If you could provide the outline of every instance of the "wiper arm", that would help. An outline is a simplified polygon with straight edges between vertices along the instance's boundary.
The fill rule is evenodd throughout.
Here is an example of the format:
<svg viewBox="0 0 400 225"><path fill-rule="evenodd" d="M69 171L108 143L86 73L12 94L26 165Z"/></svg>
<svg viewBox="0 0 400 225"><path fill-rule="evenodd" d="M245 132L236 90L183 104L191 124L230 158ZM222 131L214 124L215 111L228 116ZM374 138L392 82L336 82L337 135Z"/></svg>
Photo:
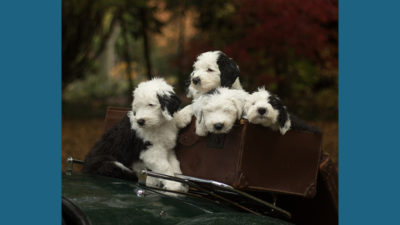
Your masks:
<svg viewBox="0 0 400 225"><path fill-rule="evenodd" d="M201 183L205 183L213 185L218 187L227 189L232 190L234 190L235 189L231 186L217 181L204 179L188 176L180 174L178 174L177 177L188 180Z"/></svg>
<svg viewBox="0 0 400 225"><path fill-rule="evenodd" d="M233 205L246 211L252 213L256 215L261 215L261 214L228 199L209 190L191 181L184 179L176 177L158 173L153 172L151 171L143 170L140 172L144 175L145 175L157 178L170 180L186 184L197 189L210 195L216 198Z"/></svg>
<svg viewBox="0 0 400 225"><path fill-rule="evenodd" d="M262 204L263 205L268 207L279 213L286 218L291 219L291 214L287 211L282 209L274 205L256 197L247 193L238 190L229 185L216 181L204 179L183 175L171 176L146 170L142 170L141 175L143 176L140 180L145 183L145 176L149 176L157 178L170 180L186 184L187 185L214 197L235 206L253 214L257 215L261 215L261 214L242 205L238 203L224 197L216 193L212 190L208 190L208 189L194 182L209 184L222 189L230 191Z"/></svg>

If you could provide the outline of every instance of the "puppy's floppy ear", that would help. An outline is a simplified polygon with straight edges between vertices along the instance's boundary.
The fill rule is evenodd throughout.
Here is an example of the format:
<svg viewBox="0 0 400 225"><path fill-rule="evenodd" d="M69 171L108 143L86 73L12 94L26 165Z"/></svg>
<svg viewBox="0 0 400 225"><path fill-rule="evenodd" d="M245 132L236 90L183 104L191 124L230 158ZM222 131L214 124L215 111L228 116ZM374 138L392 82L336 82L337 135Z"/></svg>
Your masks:
<svg viewBox="0 0 400 225"><path fill-rule="evenodd" d="M194 72L192 72L189 77L189 78L185 80L184 84L185 88L185 93L188 98L193 98L193 94L191 92L189 88L190 86L193 73Z"/></svg>
<svg viewBox="0 0 400 225"><path fill-rule="evenodd" d="M221 74L220 73L221 86L231 88L236 79L237 78L238 78L240 73L239 68L235 62L224 53L219 51L219 55L217 61L218 66Z"/></svg>
<svg viewBox="0 0 400 225"><path fill-rule="evenodd" d="M205 124L203 117L203 113L202 109L201 109L197 111L195 115L196 115L196 124L195 133L199 136L206 136L208 132L206 127Z"/></svg>
<svg viewBox="0 0 400 225"><path fill-rule="evenodd" d="M279 114L277 120L279 127L280 131L282 135L286 133L290 128L290 121L289 114L286 109L286 105L285 107L283 103L276 95L271 95L268 97L268 101L275 110L278 110Z"/></svg>
<svg viewBox="0 0 400 225"><path fill-rule="evenodd" d="M248 119L247 113L248 109L248 108L247 104L244 104L243 108L242 117L244 119Z"/></svg>
<svg viewBox="0 0 400 225"><path fill-rule="evenodd" d="M160 94L158 92L157 97L158 99L160 104L163 116L168 120L170 120L173 118L173 114L178 110L181 103L180 99L178 97L175 93L170 91L171 92L168 92Z"/></svg>
<svg viewBox="0 0 400 225"><path fill-rule="evenodd" d="M201 109L196 116L196 121L197 119L198 123L201 123L203 119L203 112Z"/></svg>
<svg viewBox="0 0 400 225"><path fill-rule="evenodd" d="M203 112L200 106L199 108L197 103L196 101L195 105L197 106L193 107L193 111L194 115L196 118L196 123L200 123L203 119Z"/></svg>
<svg viewBox="0 0 400 225"><path fill-rule="evenodd" d="M187 97L191 97L189 90L189 87L191 83L190 77L189 79L186 79L184 83L185 89L185 93Z"/></svg>
<svg viewBox="0 0 400 225"><path fill-rule="evenodd" d="M249 95L248 93L242 90L228 90L233 94L231 95L230 95L228 99L232 102L237 111L237 119L239 119L239 120L243 117L244 113L244 109L247 99L247 98Z"/></svg>
<svg viewBox="0 0 400 225"><path fill-rule="evenodd" d="M229 99L233 102L233 104L235 107L237 111L237 118L239 121L242 117L243 113L244 104L241 100L234 98Z"/></svg>
<svg viewBox="0 0 400 225"><path fill-rule="evenodd" d="M282 135L284 135L291 127L291 120L289 114L287 114L287 119L282 127L281 125L280 125L279 129Z"/></svg>

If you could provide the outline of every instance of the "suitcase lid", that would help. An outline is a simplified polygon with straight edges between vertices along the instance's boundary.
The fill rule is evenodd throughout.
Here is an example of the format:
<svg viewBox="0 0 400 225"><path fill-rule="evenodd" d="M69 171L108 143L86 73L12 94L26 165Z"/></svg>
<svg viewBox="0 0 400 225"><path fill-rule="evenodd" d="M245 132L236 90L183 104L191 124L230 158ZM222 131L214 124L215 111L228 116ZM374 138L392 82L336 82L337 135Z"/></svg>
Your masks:
<svg viewBox="0 0 400 225"><path fill-rule="evenodd" d="M315 197L316 189L318 168L321 152L321 145L322 135L306 131L291 130L284 135L265 127L259 125L249 124L247 120L242 120L234 126L231 132L225 135L215 135L225 140L220 141L212 135L205 137L198 137L195 133L195 117L189 127L182 130L179 136L176 150L177 156L181 163L181 168L184 174L201 178L215 180L234 186L235 188L282 193L307 197ZM217 145L222 142L222 146L209 146L210 141Z"/></svg>
<svg viewBox="0 0 400 225"><path fill-rule="evenodd" d="M127 112L131 110L131 108L117 107L107 107L107 108L104 125L104 130L107 131L120 121L127 113Z"/></svg>
<svg viewBox="0 0 400 225"><path fill-rule="evenodd" d="M240 167L244 176L242 180L247 183L247 189L270 191L274 192L298 195L306 197L314 197L316 193L317 177L321 153L322 135L302 130L290 130L284 135L265 127L246 122L245 126L247 126L242 159Z"/></svg>

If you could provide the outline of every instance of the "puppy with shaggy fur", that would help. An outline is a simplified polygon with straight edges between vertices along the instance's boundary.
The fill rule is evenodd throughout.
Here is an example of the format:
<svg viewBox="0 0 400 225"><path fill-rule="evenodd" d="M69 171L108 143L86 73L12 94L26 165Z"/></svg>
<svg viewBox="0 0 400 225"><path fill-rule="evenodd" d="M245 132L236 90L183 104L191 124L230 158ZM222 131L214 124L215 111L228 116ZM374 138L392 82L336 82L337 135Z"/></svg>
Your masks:
<svg viewBox="0 0 400 225"><path fill-rule="evenodd" d="M235 122L242 117L243 109L248 93L242 90L237 90L221 87L201 96L197 99L194 100L193 106L193 110L196 117L196 134L200 136L205 136L209 133L214 133L218 134L223 133L228 133L232 128Z"/></svg>
<svg viewBox="0 0 400 225"><path fill-rule="evenodd" d="M187 97L195 99L204 94L216 88L221 87L225 87L235 89L242 89L239 78L240 71L238 65L230 58L226 54L221 51L209 51L203 53L199 55L193 65L193 70L191 74L189 79L186 83L187 93Z"/></svg>
<svg viewBox="0 0 400 225"><path fill-rule="evenodd" d="M245 118L247 118L250 123L256 124L260 124L264 126L269 127L274 130L279 130L283 136L291 127L291 122L289 113L287 112L286 107L283 103L277 96L272 94L263 87L254 92L248 96L244 109Z"/></svg>
<svg viewBox="0 0 400 225"><path fill-rule="evenodd" d="M137 180L136 173L143 169L149 169L156 172L170 175L181 174L180 164L176 157L174 150L175 145L179 128L184 127L191 122L191 117L190 113L178 111L180 103L180 100L174 92L172 87L166 83L163 79L156 78L149 81L140 83L133 93L132 111L129 111L123 119L111 129L103 135L101 139L94 146L86 157L84 163L83 172L115 177L124 179ZM186 191L186 188L180 183L171 181L147 178L147 185L154 186L162 186L166 189L171 190Z"/></svg>
<svg viewBox="0 0 400 225"><path fill-rule="evenodd" d="M261 87L250 95L248 95L244 108L244 118L248 119L250 123L257 124L267 127L271 128L273 130L279 130L282 135L291 129L302 130L306 130L310 131L314 133L320 133L318 128L310 126L304 121L289 113L286 107L279 97L273 94Z"/></svg>

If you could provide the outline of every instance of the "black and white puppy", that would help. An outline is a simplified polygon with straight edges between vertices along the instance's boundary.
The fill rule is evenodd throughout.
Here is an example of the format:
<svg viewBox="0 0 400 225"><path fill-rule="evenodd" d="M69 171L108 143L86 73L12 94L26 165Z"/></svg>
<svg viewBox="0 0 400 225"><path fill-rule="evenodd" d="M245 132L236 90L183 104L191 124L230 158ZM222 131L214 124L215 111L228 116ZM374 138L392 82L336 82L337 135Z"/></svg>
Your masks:
<svg viewBox="0 0 400 225"><path fill-rule="evenodd" d="M244 108L244 118L248 119L250 123L262 125L266 127L269 127L273 130L279 130L282 135L291 129L300 130L306 130L310 131L314 133L321 133L316 127L310 126L304 121L293 115L288 112L286 107L279 97L273 94L261 87L250 95L248 95Z"/></svg>
<svg viewBox="0 0 400 225"><path fill-rule="evenodd" d="M238 90L221 87L202 95L198 98L194 100L193 104L193 110L196 117L196 134L200 136L205 136L209 133L221 134L222 133L229 133L233 126L236 121L241 119L246 99L249 94L243 90Z"/></svg>
<svg viewBox="0 0 400 225"><path fill-rule="evenodd" d="M187 113L181 114L179 110L180 100L174 92L172 87L166 83L163 79L156 78L149 81L140 83L133 93L132 111L129 111L123 119L111 129L103 135L101 139L97 142L85 158L83 172L133 180L137 179L136 173L144 169L149 169L155 172L161 173L173 176L175 174L181 174L180 165L176 157L174 150L175 145L179 128L185 127L191 120L191 115ZM186 187L177 182L148 178L146 184L152 186L162 186L166 189L171 190L186 191Z"/></svg>
<svg viewBox="0 0 400 225"><path fill-rule="evenodd" d="M240 71L238 65L230 58L226 54L221 51L209 51L203 53L199 55L193 65L193 70L191 74L189 79L186 81L187 97L195 99L204 94L210 91L219 87L225 87L233 89L242 89L242 87L239 79Z"/></svg>
<svg viewBox="0 0 400 225"><path fill-rule="evenodd" d="M275 95L266 90L263 86L255 92L248 96L244 109L245 118L247 118L250 123L256 124L260 124L264 126L269 127L274 130L279 130L283 136L291 127L291 123L290 116L286 109L286 107L280 99Z"/></svg>

